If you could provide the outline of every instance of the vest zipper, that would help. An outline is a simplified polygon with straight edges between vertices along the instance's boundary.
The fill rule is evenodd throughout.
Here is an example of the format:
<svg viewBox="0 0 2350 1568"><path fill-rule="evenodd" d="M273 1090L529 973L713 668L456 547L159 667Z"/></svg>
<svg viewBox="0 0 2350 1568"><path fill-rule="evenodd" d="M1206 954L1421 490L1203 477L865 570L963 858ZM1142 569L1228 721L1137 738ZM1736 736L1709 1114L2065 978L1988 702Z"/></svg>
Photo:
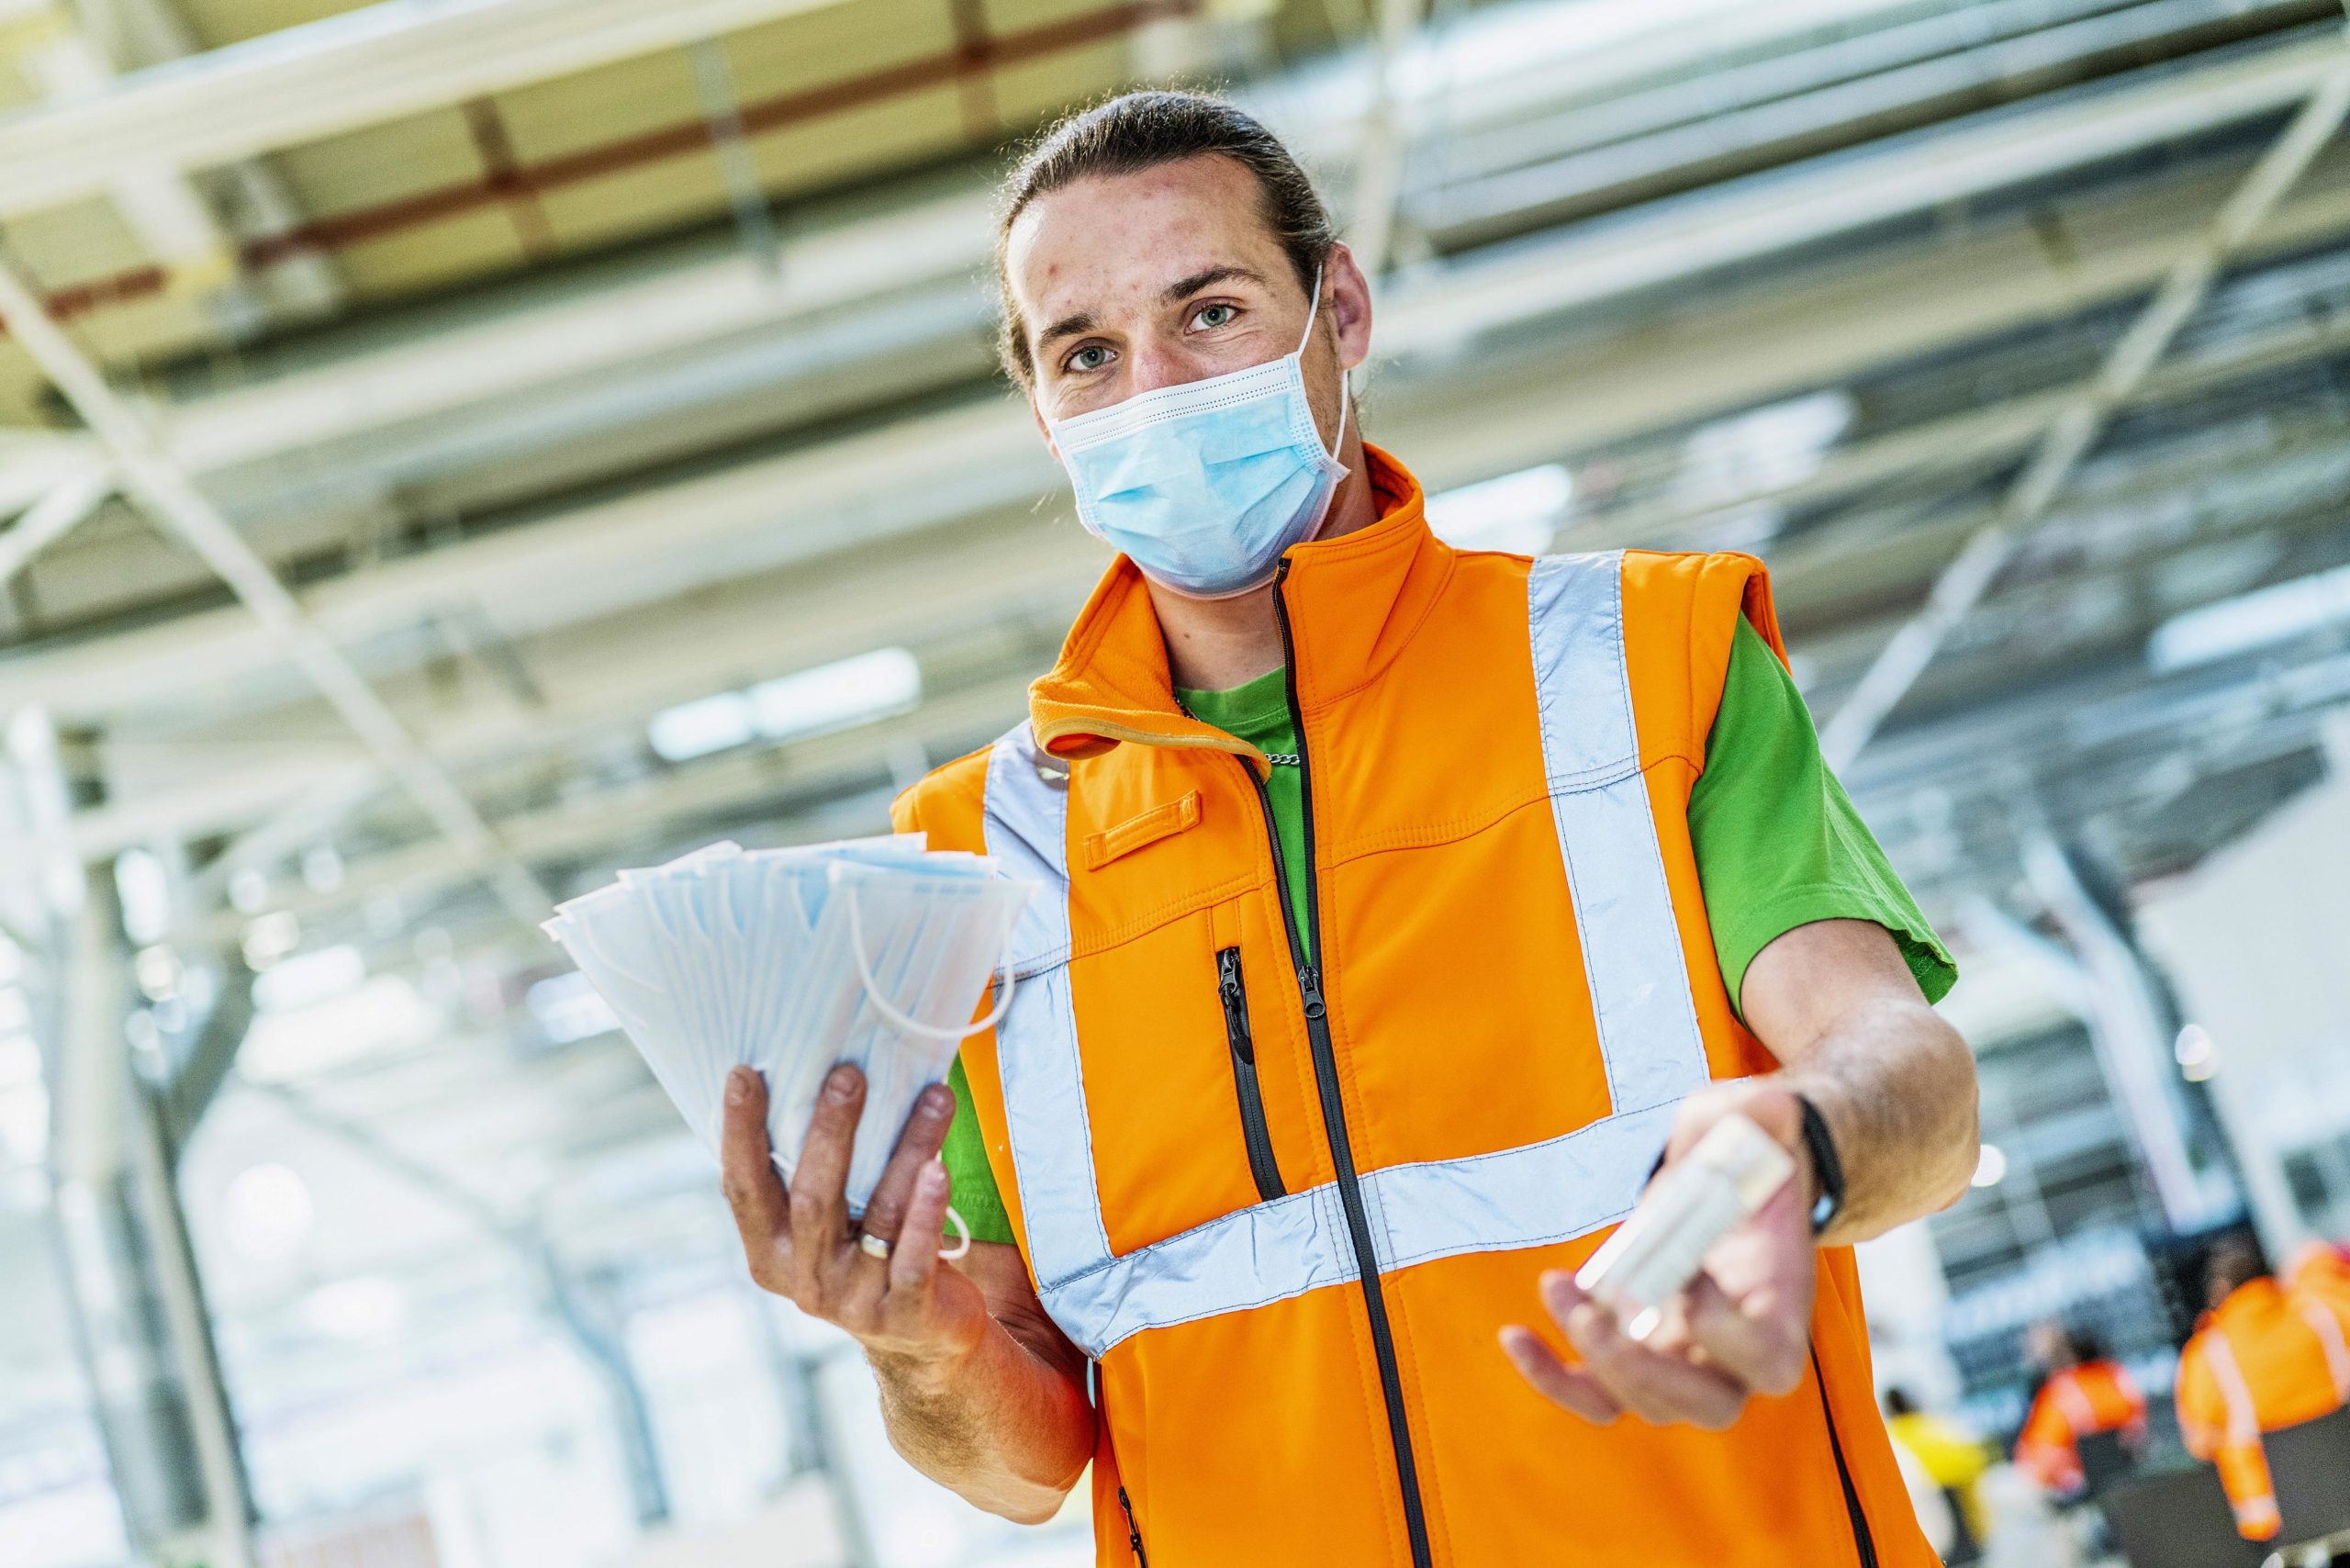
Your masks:
<svg viewBox="0 0 2350 1568"><path fill-rule="evenodd" d="M1122 1484L1117 1490L1117 1498L1127 1525L1130 1548L1138 1568L1148 1568L1148 1562L1126 1490Z"/></svg>
<svg viewBox="0 0 2350 1568"><path fill-rule="evenodd" d="M1290 564L1283 560L1274 580L1273 604L1283 652L1285 696L1296 740L1301 783L1306 931L1311 946L1302 937L1290 897L1278 826L1268 787L1254 767L1243 762L1259 798L1272 854L1279 901L1307 1026L1323 1121L1364 1298L1382 1385L1414 1568L1432 1568L1432 1554L1392 1329L1384 1304L1378 1261L1350 1145L1318 968L1326 958L1320 930L1310 765L1297 689L1294 644L1282 591Z"/></svg>
<svg viewBox="0 0 2350 1568"><path fill-rule="evenodd" d="M1242 976L1240 949L1234 945L1217 952L1218 987L1224 1014L1242 1128L1249 1164L1260 1199L1270 1201L1285 1195L1285 1189L1276 1162L1259 1086Z"/></svg>
<svg viewBox="0 0 2350 1568"><path fill-rule="evenodd" d="M1869 1523L1858 1495L1841 1445L1832 1410L1829 1404L1824 1378L1815 1348L1811 1357L1828 1432L1861 1568L1878 1568L1878 1561Z"/></svg>

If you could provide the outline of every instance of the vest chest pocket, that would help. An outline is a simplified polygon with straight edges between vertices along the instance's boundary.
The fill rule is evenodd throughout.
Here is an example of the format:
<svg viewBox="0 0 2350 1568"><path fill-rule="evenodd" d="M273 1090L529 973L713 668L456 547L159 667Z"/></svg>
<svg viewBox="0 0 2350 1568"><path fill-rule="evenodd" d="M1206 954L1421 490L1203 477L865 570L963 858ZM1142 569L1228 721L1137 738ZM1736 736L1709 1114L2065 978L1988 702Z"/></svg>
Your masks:
<svg viewBox="0 0 2350 1568"><path fill-rule="evenodd" d="M1177 799L1147 810L1113 826L1086 835L1081 848L1088 870L1099 870L1119 858L1198 825L1203 816L1202 792L1194 790Z"/></svg>

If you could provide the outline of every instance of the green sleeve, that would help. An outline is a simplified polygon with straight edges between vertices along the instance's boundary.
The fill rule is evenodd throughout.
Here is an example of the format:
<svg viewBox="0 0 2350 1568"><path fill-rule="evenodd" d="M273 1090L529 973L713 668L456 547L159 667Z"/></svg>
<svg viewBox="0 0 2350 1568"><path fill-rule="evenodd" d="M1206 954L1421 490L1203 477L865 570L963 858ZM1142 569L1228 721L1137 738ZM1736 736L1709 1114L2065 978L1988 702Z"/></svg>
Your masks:
<svg viewBox="0 0 2350 1568"><path fill-rule="evenodd" d="M1940 1001L1957 977L1954 964L1821 756L1811 719L1793 680L1756 629L1742 620L1736 630L1722 699L1707 742L1705 769L1691 790L1688 821L1720 971L1733 1005L1738 1005L1747 968L1766 945L1796 925L1841 917L1874 921L1892 934L1928 1002Z"/></svg>
<svg viewBox="0 0 2350 1568"><path fill-rule="evenodd" d="M986 1154L983 1137L975 1113L966 1073L958 1055L946 1079L956 1099L956 1112L940 1154L950 1179L950 1204L968 1226L973 1241L1016 1244L1011 1222Z"/></svg>

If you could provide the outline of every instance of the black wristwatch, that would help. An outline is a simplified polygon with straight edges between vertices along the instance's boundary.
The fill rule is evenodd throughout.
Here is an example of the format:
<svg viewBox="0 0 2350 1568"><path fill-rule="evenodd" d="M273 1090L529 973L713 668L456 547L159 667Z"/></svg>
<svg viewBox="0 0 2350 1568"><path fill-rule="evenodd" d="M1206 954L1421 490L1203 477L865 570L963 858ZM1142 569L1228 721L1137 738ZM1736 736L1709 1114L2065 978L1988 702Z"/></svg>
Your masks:
<svg viewBox="0 0 2350 1568"><path fill-rule="evenodd" d="M1845 1193L1844 1174L1832 1137L1824 1117L1807 1096L1796 1095L1800 1108L1802 1136L1811 1156L1819 1191L1810 1211L1810 1226L1815 1237L1824 1232L1842 1209Z"/></svg>

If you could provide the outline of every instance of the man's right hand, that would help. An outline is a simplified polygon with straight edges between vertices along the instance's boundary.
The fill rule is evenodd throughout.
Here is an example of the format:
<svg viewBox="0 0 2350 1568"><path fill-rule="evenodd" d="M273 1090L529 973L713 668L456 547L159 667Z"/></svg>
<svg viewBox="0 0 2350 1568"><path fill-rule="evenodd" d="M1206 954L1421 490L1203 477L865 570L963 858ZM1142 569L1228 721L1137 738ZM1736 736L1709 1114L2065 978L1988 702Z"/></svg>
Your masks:
<svg viewBox="0 0 2350 1568"><path fill-rule="evenodd" d="M722 1182L755 1283L854 1336L872 1356L927 1382L949 1375L979 1345L991 1322L979 1285L938 1258L949 1193L948 1177L938 1155L956 1105L944 1084L930 1085L920 1096L860 1223L849 1219L844 1189L867 1086L857 1068L841 1063L827 1076L788 1192L769 1154L767 1090L751 1068L733 1067L725 1083ZM860 1231L893 1244L887 1260L873 1257L857 1245Z"/></svg>

